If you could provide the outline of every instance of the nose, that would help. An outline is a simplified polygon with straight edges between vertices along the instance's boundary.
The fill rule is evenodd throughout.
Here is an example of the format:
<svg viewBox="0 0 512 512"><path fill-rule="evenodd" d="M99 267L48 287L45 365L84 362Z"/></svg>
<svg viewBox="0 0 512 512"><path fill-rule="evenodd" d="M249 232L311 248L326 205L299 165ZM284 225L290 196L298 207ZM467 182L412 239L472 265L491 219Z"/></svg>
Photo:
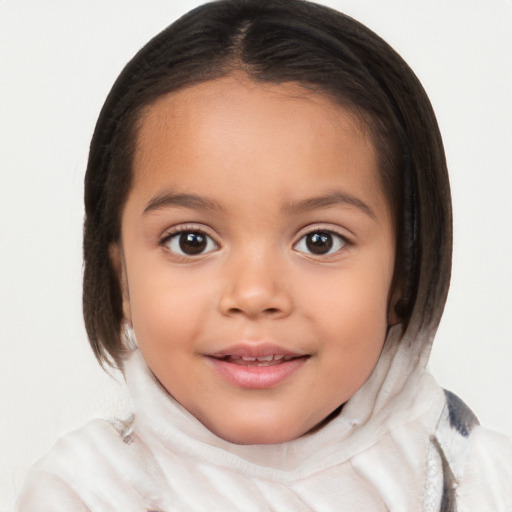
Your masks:
<svg viewBox="0 0 512 512"><path fill-rule="evenodd" d="M219 304L219 308L222 314L228 316L244 316L250 319L268 318L277 319L286 317L291 313L293 305L287 284L286 273L275 257L269 255L253 254L245 257L241 257L227 265L225 278Z"/></svg>

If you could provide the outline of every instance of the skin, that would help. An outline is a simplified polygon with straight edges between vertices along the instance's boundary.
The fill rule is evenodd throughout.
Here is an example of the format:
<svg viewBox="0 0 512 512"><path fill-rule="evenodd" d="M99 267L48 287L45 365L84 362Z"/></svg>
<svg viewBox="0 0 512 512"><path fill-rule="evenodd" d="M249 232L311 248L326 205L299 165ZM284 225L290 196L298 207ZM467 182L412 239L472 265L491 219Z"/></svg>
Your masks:
<svg viewBox="0 0 512 512"><path fill-rule="evenodd" d="M121 276L125 318L132 325L141 350L152 371L168 392L212 432L228 441L242 444L281 443L301 436L317 426L364 384L378 361L387 332L395 255L395 235L391 212L379 180L376 150L356 117L328 99L294 84L256 84L241 76L231 76L170 93L147 108L140 126L134 163L134 181L122 214L122 242L111 251ZM277 384L260 390L233 384L217 371L210 356L240 344L257 347L268 343L303 356L297 369ZM208 234L206 250L196 256L180 254L178 230L200 231ZM334 246L327 254L312 254L304 235L326 231ZM175 194L193 194L203 201L188 199ZM305 201L327 196L330 200Z"/></svg>

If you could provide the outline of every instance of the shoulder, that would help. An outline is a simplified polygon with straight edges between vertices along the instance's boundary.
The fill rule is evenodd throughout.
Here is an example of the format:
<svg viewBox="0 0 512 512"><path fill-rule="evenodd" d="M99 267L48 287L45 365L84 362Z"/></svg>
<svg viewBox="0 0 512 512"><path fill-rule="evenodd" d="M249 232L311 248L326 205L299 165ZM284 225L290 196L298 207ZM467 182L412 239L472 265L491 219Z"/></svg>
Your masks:
<svg viewBox="0 0 512 512"><path fill-rule="evenodd" d="M509 512L512 508L512 439L504 435L489 430L480 426L476 426L469 437L469 444L463 479L458 490L461 502L466 504L465 510L492 510L498 512Z"/></svg>
<svg viewBox="0 0 512 512"><path fill-rule="evenodd" d="M457 396L445 390L446 403L440 418L433 441L441 458L444 479L443 494L443 504L447 505L444 509L451 511L456 500L458 510L462 512L489 510L496 512L510 512L512 508L512 440L504 435L489 430L480 426L476 417L469 407Z"/></svg>
<svg viewBox="0 0 512 512"><path fill-rule="evenodd" d="M89 474L97 474L98 464L104 464L118 461L129 457L129 451L127 443L125 443L115 420L111 421L100 419L96 419L89 422L78 430L66 434L59 439L49 452L42 457L32 468L31 472L47 472L56 475L71 477L79 475L83 477Z"/></svg>
<svg viewBox="0 0 512 512"><path fill-rule="evenodd" d="M480 464L485 467L492 465L497 472L512 474L512 439L505 435L490 430L480 426L474 428L470 437L470 444L468 456L468 464L471 462Z"/></svg>
<svg viewBox="0 0 512 512"><path fill-rule="evenodd" d="M139 442L135 442L129 429L129 422L111 421L97 419L88 423L83 427L60 438L53 448L32 467L27 476L17 502L17 510L25 512L79 512L92 509L103 510L110 510L108 503L117 503L120 510L144 510L143 498L145 485L149 485L152 476L145 471L141 452L145 448Z"/></svg>
<svg viewBox="0 0 512 512"><path fill-rule="evenodd" d="M457 451L458 456L463 455L465 471L469 468L480 468L483 473L496 476L502 475L509 477L509 481L512 485L512 439L507 436L480 426L477 418L468 406L458 397L454 394L445 390L447 409L445 420L449 424L451 432L456 434L459 438L466 439L465 443L461 444ZM453 448L455 436L453 434L449 439L451 445L449 449ZM443 432L443 428L438 426L438 435Z"/></svg>

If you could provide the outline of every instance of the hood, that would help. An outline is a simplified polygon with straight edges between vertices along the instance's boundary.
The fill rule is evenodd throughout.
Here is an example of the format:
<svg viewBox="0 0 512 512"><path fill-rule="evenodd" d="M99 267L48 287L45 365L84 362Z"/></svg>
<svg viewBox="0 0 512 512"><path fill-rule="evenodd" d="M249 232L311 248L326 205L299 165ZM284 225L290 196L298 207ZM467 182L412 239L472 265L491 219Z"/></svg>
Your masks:
<svg viewBox="0 0 512 512"><path fill-rule="evenodd" d="M237 445L217 437L171 397L152 374L139 350L135 349L125 364L125 375L136 411L135 428L139 428L151 437L151 442L163 445L169 440L203 456L209 450L214 461L222 451L222 460L230 460L236 467L245 464L286 472L307 473L350 458L374 445L388 432L421 418L422 428L421 439L427 439L434 431L444 403L444 393L426 370L431 348L432 336L412 339L406 335L400 340L401 330L399 325L391 328L376 367L366 382L343 407L339 415L318 431L285 443L276 445Z"/></svg>

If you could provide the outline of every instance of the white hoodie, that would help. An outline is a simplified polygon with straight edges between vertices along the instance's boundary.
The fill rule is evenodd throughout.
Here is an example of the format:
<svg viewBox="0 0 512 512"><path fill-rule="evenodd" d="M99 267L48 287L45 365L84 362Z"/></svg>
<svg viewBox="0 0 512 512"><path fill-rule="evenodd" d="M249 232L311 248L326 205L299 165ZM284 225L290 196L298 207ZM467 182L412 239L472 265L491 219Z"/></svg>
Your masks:
<svg viewBox="0 0 512 512"><path fill-rule="evenodd" d="M410 341L406 338L398 342L398 330L390 334L375 370L365 384L343 407L339 415L318 431L280 445L236 445L218 438L169 396L150 371L139 350L134 350L125 365L125 375L134 406L135 415L127 420L94 420L77 431L63 437L30 471L17 502L19 512L112 512L229 511L256 512L345 511L512 512L512 440L480 427L471 411L454 395L444 392L425 368L430 353L431 339Z"/></svg>

